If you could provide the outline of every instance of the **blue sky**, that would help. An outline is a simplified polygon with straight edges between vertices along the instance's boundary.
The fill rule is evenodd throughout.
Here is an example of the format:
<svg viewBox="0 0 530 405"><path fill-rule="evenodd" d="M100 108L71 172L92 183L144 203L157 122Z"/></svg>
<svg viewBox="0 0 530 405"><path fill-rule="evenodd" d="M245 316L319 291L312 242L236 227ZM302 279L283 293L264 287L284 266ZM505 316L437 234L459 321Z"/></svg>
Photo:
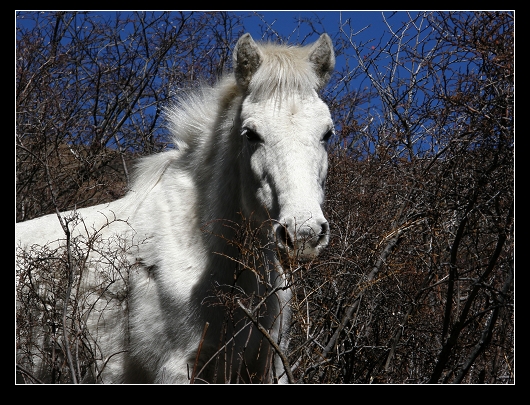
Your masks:
<svg viewBox="0 0 530 405"><path fill-rule="evenodd" d="M251 34L256 35L259 39L260 29L259 25L264 26L269 25L270 29L274 30L284 37L289 38L289 42L299 42L310 29L306 26L302 25L302 31L296 30L298 22L304 19L319 19L322 24L315 24L316 29L322 28L329 34L333 36L339 32L339 27L341 20L344 24L345 20L351 19L353 27L360 30L362 27L370 26L365 32L366 35L376 35L382 32L386 27L382 20L382 11L362 11L256 11L256 13L262 15L265 21L263 21L257 16L251 17L245 24ZM383 13L389 18L392 12L387 11ZM247 12L236 12L246 15L253 13L249 11Z"/></svg>
<svg viewBox="0 0 530 405"><path fill-rule="evenodd" d="M312 31L308 24L302 21L310 19L314 22L313 28L318 32L327 32L334 39L341 36L340 27L342 23L347 34L351 29L356 32L355 41L367 42L371 40L378 40L388 29L383 20L382 12L391 23L397 23L406 18L406 12L374 11L258 11L236 12L247 17L245 21L245 29L256 39L262 39L262 33L266 30L272 33L278 33L283 39L292 44L308 43L318 39L318 34L309 35Z"/></svg>

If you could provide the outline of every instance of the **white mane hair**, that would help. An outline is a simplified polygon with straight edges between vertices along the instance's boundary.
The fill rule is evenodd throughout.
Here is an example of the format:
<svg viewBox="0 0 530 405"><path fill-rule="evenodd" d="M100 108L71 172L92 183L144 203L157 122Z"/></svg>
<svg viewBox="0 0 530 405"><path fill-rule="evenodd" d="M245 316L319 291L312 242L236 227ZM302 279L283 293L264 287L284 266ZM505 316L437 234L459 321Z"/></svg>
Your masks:
<svg viewBox="0 0 530 405"><path fill-rule="evenodd" d="M203 84L197 88L179 93L179 98L165 108L165 115L173 141L179 149L196 148L200 148L201 143L205 142L213 132L225 129L215 127L220 113L224 111L234 112L230 107L235 103L240 100L243 95L236 83L233 75L226 75L215 85Z"/></svg>

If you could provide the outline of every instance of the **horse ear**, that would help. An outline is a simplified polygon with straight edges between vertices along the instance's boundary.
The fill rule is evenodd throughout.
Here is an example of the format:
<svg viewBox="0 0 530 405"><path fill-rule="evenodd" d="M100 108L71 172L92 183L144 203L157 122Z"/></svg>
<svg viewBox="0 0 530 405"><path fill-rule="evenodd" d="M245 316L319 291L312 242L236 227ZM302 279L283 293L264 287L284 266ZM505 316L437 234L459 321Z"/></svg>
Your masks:
<svg viewBox="0 0 530 405"><path fill-rule="evenodd" d="M234 49L233 56L235 74L238 85L245 90L246 90L253 75L261 64L262 60L261 52L253 39L249 33L245 33L238 41Z"/></svg>
<svg viewBox="0 0 530 405"><path fill-rule="evenodd" d="M313 63L315 71L319 79L319 87L322 88L329 80L333 72L335 65L335 58L332 41L328 34L323 33L320 37L311 47L309 51L309 60Z"/></svg>

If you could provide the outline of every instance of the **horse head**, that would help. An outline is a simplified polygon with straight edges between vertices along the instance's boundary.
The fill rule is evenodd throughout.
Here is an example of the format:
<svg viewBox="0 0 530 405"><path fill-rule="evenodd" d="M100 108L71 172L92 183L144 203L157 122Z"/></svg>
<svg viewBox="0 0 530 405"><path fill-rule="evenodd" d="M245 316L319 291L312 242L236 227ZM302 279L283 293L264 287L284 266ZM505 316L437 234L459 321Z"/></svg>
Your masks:
<svg viewBox="0 0 530 405"><path fill-rule="evenodd" d="M320 99L318 92L328 81L334 68L335 60L331 39L324 33L315 43L304 47L294 47L265 44L257 44L247 33L238 42L234 51L234 67L237 83L245 95L241 108L238 130L242 140L241 166L240 170L244 189L242 206L249 213L260 212L263 219L272 218L271 234L280 250L301 259L312 259L328 244L330 231L328 222L323 214L324 190L328 164L327 157L327 143L333 132L333 122L327 105Z"/></svg>

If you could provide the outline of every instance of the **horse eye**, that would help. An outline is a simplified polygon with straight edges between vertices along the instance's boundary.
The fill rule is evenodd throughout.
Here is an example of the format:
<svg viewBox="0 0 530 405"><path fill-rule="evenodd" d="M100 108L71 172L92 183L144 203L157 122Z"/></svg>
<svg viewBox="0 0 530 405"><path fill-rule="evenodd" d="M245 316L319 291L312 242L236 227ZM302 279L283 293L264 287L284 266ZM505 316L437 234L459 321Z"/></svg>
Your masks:
<svg viewBox="0 0 530 405"><path fill-rule="evenodd" d="M248 128L244 128L242 132L246 137L248 141L254 143L262 141L260 135L256 132Z"/></svg>
<svg viewBox="0 0 530 405"><path fill-rule="evenodd" d="M330 131L327 131L324 135L322 139L322 142L327 143L330 139L333 134L333 130L328 130Z"/></svg>

